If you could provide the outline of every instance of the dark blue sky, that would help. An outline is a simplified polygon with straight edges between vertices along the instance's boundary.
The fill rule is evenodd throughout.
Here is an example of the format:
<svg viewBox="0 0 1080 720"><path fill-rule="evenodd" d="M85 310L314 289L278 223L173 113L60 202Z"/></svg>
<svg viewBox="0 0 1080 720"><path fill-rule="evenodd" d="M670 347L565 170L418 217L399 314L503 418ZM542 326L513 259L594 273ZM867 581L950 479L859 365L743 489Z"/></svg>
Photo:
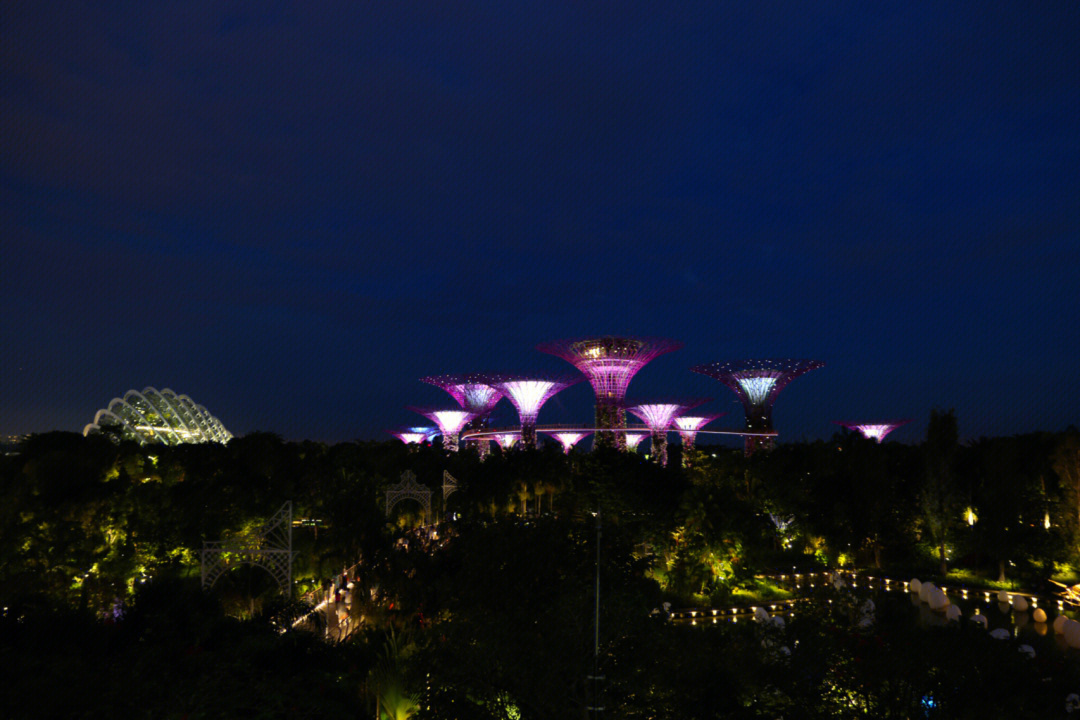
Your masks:
<svg viewBox="0 0 1080 720"><path fill-rule="evenodd" d="M918 418L892 437L915 442L932 407L956 407L964 437L1060 429L1080 418L1080 4L1050 0L1036 3L575 2L109 3L4 3L0 10L0 235L3 239L0 433L80 428L115 395L151 384L189 394L238 435L256 429L325 440L384 437L380 429L421 420L403 406L453 403L449 396L416 380L421 375L484 370L569 369L533 346L563 336L618 333L668 336L687 346L647 367L630 387L630 395L712 395L716 409L740 413L729 390L686 369L698 363L758 356L813 357L827 364L784 390L774 411L777 427L788 439L829 437L834 419ZM554 398L540 422L591 420L591 390L583 383Z"/></svg>

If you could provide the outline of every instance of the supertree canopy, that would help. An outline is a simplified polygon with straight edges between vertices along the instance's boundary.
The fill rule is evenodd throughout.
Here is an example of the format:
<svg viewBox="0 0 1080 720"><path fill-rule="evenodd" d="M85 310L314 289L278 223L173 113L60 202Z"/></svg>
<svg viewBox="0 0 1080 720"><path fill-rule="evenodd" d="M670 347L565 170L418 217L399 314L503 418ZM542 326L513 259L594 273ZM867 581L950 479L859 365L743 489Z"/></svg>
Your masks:
<svg viewBox="0 0 1080 720"><path fill-rule="evenodd" d="M637 447L642 441L650 436L651 433L627 431L625 434L626 445L629 450L636 451Z"/></svg>
<svg viewBox="0 0 1080 720"><path fill-rule="evenodd" d="M538 350L558 356L572 364L588 379L594 390L596 398L595 413L596 427L611 430L598 432L594 443L626 449L626 427L624 401L628 385L637 372L655 357L682 348L682 343L661 338L604 336L593 338L565 339L537 345Z"/></svg>
<svg viewBox="0 0 1080 720"><path fill-rule="evenodd" d="M651 431L653 450L653 455L659 464L666 467L667 461L667 433L676 417L682 412L691 409L711 400L709 399L696 398L692 399L674 399L645 402L630 406L627 409L642 420Z"/></svg>
<svg viewBox="0 0 1080 720"><path fill-rule="evenodd" d="M408 407L412 410L427 417L438 426L443 437L443 444L445 449L451 452L458 452L458 435L464 426L475 417L474 413L459 409L439 409Z"/></svg>
<svg viewBox="0 0 1080 720"><path fill-rule="evenodd" d="M507 432L505 433L498 433L493 436L496 442L502 450L507 450L511 448L519 441L521 436L520 433L514 432Z"/></svg>
<svg viewBox="0 0 1080 720"><path fill-rule="evenodd" d="M690 463L691 452L694 448L697 433L707 424L713 420L724 415L724 412L708 414L681 415L674 420L674 426L678 431L682 441L682 461L684 467L689 467Z"/></svg>
<svg viewBox="0 0 1080 720"><path fill-rule="evenodd" d="M113 398L107 407L96 412L93 422L83 427L84 436L96 433L103 433L117 440L134 440L142 444L154 443L170 445L211 442L227 443L233 436L223 426L217 418L209 414L203 406L195 404L187 395L178 395L168 388L159 391L152 387L146 387L141 392L131 389L121 398Z"/></svg>
<svg viewBox="0 0 1080 720"><path fill-rule="evenodd" d="M744 406L747 431L772 431L772 407L780 391L796 377L823 366L822 362L804 359L751 359L731 362L721 362L696 366L690 370L717 379L735 392ZM751 454L755 449L771 446L771 440L747 436L745 447L746 454Z"/></svg>
<svg viewBox="0 0 1080 720"><path fill-rule="evenodd" d="M462 408L481 417L487 416L503 396L502 392L484 381L484 376L477 374L456 374L452 375L427 376L420 379L421 381L441 388L451 395Z"/></svg>
<svg viewBox="0 0 1080 720"><path fill-rule="evenodd" d="M564 453L569 454L574 445L592 433L589 431L549 431L548 434L558 440L562 446Z"/></svg>
<svg viewBox="0 0 1080 720"><path fill-rule="evenodd" d="M414 444L418 445L427 441L428 437L427 433L419 432L415 432L410 428L396 430L388 430L387 432L400 440L407 445Z"/></svg>
<svg viewBox="0 0 1080 720"><path fill-rule="evenodd" d="M866 438L875 440L879 444L884 441L885 437L895 429L913 421L910 419L905 419L901 420L897 420L874 423L864 423L841 421L834 421L835 423L843 426L850 430L858 432Z"/></svg>
<svg viewBox="0 0 1080 720"><path fill-rule="evenodd" d="M412 433L418 433L424 435L426 441L431 441L436 436L440 434L440 430L436 427L426 426L414 426L412 427L405 428L406 431Z"/></svg>
<svg viewBox="0 0 1080 720"><path fill-rule="evenodd" d="M484 381L484 376L478 373L468 373L466 374L450 374L422 377L421 381L441 388L451 395L462 408L475 414L473 420L467 425L471 428L478 429L486 426L486 419L503 396L501 392ZM489 440L478 438L473 441L482 457L489 451Z"/></svg>
<svg viewBox="0 0 1080 720"><path fill-rule="evenodd" d="M517 409L521 425L521 442L523 447L536 448L536 422L540 409L548 399L565 388L580 382L583 378L576 376L541 374L531 374L519 376L506 375L502 376L492 375L487 377L488 382L506 397Z"/></svg>

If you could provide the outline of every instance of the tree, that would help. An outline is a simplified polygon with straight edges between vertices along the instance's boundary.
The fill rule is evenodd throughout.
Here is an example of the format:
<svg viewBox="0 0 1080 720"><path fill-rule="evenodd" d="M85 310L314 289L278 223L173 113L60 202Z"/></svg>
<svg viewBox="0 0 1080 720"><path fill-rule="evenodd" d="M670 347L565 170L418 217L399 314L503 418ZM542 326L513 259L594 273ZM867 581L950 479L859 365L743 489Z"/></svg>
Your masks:
<svg viewBox="0 0 1080 720"><path fill-rule="evenodd" d="M947 561L946 544L958 514L955 465L958 448L958 428L955 410L944 412L935 409L931 412L924 449L926 460L926 481L922 495L922 505L927 531L938 550L941 576L947 575Z"/></svg>
<svg viewBox="0 0 1080 720"><path fill-rule="evenodd" d="M1062 495L1075 536L1080 536L1080 432L1070 428L1059 443L1053 454L1053 468L1059 478Z"/></svg>

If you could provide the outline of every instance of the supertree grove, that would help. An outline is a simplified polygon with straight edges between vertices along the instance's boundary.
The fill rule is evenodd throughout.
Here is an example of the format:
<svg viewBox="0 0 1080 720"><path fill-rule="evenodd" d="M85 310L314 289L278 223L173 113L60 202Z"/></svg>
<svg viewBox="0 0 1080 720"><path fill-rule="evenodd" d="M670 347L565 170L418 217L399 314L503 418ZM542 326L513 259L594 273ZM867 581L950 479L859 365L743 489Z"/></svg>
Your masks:
<svg viewBox="0 0 1080 720"><path fill-rule="evenodd" d="M625 434L626 426L624 401L630 381L642 367L659 355L677 350L683 346L681 342L657 338L604 336L602 337L558 340L538 345L537 350L558 356L575 366L589 381L596 393L595 424L598 429L594 444L599 446L604 445L625 449L627 445Z"/></svg>
<svg viewBox="0 0 1080 720"><path fill-rule="evenodd" d="M452 396L462 408L476 415L467 425L478 430L485 426L489 415L502 397L503 393L484 381L485 376L479 373L466 373L464 374L449 374L421 377L420 381L439 387ZM485 455L489 447L489 441L485 439L474 439L481 456Z"/></svg>
<svg viewBox="0 0 1080 720"><path fill-rule="evenodd" d="M667 463L667 433L676 417L682 412L696 407L711 400L696 398L694 399L661 400L645 402L630 406L627 409L642 420L651 431L652 447L652 454L657 462L664 467Z"/></svg>
<svg viewBox="0 0 1080 720"><path fill-rule="evenodd" d="M458 452L458 435L468 422L475 417L474 413L459 409L438 409L410 407L407 408L427 417L439 427L443 438L443 445L446 450L452 452Z"/></svg>

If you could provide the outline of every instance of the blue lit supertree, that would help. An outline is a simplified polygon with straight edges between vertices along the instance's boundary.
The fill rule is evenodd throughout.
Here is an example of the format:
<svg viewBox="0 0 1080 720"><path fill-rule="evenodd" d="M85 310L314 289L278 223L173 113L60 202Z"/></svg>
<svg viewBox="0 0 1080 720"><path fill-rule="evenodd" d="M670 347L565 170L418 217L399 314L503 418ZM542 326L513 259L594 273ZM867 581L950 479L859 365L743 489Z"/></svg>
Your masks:
<svg viewBox="0 0 1080 720"><path fill-rule="evenodd" d="M720 362L695 366L691 370L717 380L729 387L738 396L744 407L746 420L746 429L750 431L772 431L772 408L780 391L796 377L823 366L822 362L804 359L751 359L729 362ZM772 447L772 438L746 437L745 442L745 452L748 456L758 449Z"/></svg>

